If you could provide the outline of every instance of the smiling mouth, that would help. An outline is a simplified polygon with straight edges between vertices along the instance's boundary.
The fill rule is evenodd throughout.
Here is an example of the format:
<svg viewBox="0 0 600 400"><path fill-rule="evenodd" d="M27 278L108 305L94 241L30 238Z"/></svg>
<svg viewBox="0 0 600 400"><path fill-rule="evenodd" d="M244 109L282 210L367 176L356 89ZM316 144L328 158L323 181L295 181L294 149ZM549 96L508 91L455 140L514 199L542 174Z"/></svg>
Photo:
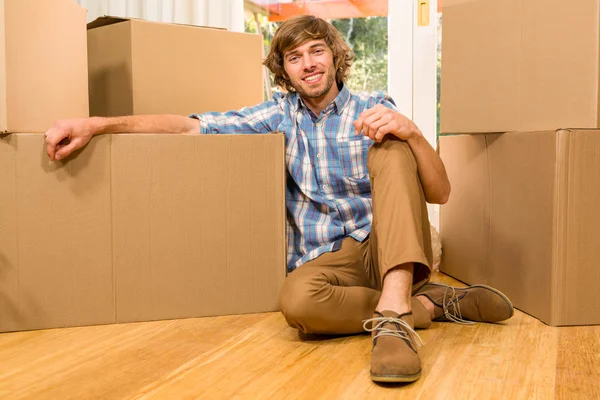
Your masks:
<svg viewBox="0 0 600 400"><path fill-rule="evenodd" d="M311 83L321 80L320 79L323 75L323 73L319 73L317 74L311 75L302 79L306 82Z"/></svg>

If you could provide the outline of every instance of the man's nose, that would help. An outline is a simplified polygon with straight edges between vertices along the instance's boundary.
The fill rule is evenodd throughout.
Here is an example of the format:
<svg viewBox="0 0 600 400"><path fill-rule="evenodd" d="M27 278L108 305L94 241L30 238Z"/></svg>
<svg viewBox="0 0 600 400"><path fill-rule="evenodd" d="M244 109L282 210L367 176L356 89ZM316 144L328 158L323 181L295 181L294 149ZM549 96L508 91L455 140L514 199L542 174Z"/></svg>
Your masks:
<svg viewBox="0 0 600 400"><path fill-rule="evenodd" d="M303 56L303 68L309 70L315 67L315 59L309 54L307 54Z"/></svg>

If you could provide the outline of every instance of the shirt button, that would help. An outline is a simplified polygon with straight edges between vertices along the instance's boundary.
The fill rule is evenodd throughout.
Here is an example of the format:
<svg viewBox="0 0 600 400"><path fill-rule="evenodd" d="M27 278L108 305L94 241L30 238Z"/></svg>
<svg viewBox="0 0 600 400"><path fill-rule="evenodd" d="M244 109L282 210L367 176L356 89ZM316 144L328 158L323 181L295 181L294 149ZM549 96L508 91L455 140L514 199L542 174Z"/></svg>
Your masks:
<svg viewBox="0 0 600 400"><path fill-rule="evenodd" d="M321 159L322 157L321 153L318 153L317 156L318 159Z"/></svg>
<svg viewBox="0 0 600 400"><path fill-rule="evenodd" d="M329 185L325 184L321 187L325 190L327 190L328 186Z"/></svg>

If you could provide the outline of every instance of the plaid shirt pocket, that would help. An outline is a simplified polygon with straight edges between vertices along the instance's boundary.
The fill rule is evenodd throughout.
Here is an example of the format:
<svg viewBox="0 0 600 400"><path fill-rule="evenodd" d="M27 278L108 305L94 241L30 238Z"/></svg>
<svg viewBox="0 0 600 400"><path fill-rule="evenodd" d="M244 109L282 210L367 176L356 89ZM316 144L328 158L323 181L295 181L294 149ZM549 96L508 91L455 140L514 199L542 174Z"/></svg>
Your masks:
<svg viewBox="0 0 600 400"><path fill-rule="evenodd" d="M339 152L344 176L349 178L360 179L364 178L368 174L367 165L367 159L369 146L370 142L360 137L356 140L338 142L339 148Z"/></svg>

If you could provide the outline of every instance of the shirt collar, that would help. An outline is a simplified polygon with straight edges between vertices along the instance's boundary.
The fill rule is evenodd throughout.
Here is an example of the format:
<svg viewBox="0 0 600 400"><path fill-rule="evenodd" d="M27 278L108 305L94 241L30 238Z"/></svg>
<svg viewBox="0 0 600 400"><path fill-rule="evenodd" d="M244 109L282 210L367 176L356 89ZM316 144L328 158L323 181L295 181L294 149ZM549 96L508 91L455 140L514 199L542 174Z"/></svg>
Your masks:
<svg viewBox="0 0 600 400"><path fill-rule="evenodd" d="M334 100L336 112L339 115L342 111L345 106L348 102L350 98L350 93L348 89L346 88L345 84L342 84L342 87L339 93Z"/></svg>

